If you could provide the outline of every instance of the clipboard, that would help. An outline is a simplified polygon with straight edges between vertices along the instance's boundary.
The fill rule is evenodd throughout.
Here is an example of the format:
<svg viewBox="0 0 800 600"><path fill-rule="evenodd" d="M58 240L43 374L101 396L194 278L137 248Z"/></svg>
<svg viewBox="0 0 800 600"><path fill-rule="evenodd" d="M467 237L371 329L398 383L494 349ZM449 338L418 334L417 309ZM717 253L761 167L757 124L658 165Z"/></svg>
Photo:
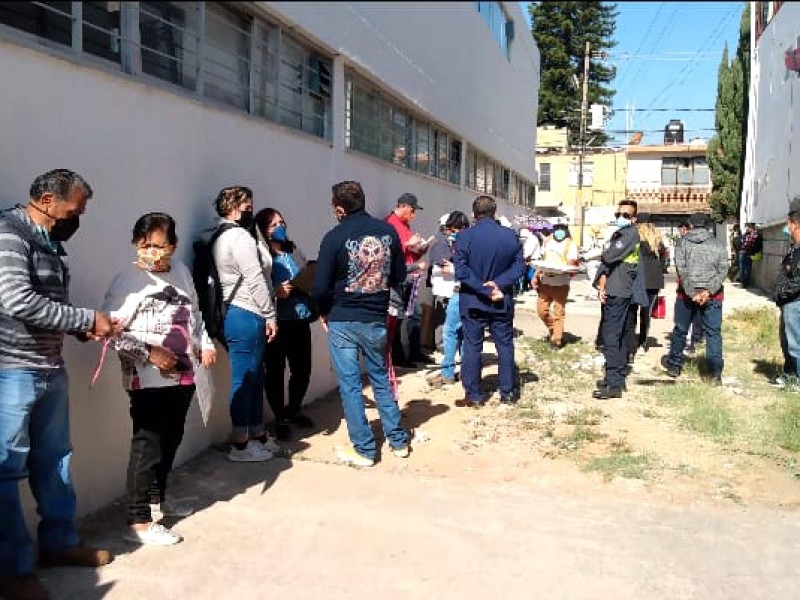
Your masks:
<svg viewBox="0 0 800 600"><path fill-rule="evenodd" d="M311 295L314 279L317 261L308 261L306 265L296 277L290 280L290 284L295 288L303 292L308 295Z"/></svg>

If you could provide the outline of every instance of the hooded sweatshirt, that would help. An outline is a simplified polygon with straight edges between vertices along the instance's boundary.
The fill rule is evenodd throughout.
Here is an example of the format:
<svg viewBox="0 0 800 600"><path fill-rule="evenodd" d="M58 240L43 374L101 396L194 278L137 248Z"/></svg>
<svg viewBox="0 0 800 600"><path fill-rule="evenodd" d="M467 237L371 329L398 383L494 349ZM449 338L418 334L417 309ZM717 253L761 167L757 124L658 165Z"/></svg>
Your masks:
<svg viewBox="0 0 800 600"><path fill-rule="evenodd" d="M728 258L726 246L708 230L703 228L689 230L675 248L675 260L677 272L679 278L678 297L693 296L703 290L708 290L714 299L722 299L723 283L728 271Z"/></svg>

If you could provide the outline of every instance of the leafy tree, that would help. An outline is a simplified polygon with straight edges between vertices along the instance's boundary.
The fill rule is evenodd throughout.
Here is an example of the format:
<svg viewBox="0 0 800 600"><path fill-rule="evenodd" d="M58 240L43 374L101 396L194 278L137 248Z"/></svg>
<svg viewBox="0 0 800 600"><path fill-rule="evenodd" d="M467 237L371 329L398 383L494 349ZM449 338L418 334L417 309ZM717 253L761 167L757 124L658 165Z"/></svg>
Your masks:
<svg viewBox="0 0 800 600"><path fill-rule="evenodd" d="M590 42L593 55L615 47L614 35L617 13L615 4L595 1L543 1L530 4L529 9L532 22L532 32L541 54L541 71L537 123L570 128L570 144L577 145L579 141L581 100L582 94L581 86L584 69L585 43ZM610 106L615 92L609 85L616 75L615 69L604 64L594 57L590 62L587 106L595 103ZM593 135L592 145L601 145L611 137L604 134ZM578 86L574 85L577 77Z"/></svg>
<svg viewBox="0 0 800 600"><path fill-rule="evenodd" d="M749 77L750 70L749 57L749 18L750 5L746 3L743 13L740 28L740 34L737 51L733 58L729 58L727 43L724 49L718 73L718 85L715 109L715 124L717 132L710 140L707 150L707 158L710 168L713 186L709 201L713 215L720 220L732 216L738 216L742 189L747 129Z"/></svg>

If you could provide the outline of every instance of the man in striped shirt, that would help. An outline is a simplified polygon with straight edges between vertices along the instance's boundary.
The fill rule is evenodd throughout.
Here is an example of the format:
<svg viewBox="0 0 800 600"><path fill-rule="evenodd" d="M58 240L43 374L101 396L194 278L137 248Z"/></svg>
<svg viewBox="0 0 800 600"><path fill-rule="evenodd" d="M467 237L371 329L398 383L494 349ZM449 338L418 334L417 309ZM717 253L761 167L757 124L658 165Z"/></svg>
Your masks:
<svg viewBox="0 0 800 600"><path fill-rule="evenodd" d="M107 337L115 333L116 326L106 314L86 308L73 307L68 301L69 273L62 244L77 230L80 217L92 195L91 187L76 173L61 168L41 175L31 185L29 202L0 213L0 595L8 600L48 598L47 593L34 575L34 545L25 523L18 488L19 481L27 477L36 500L41 521L38 528L39 565L67 565L96 567L112 561L109 552L82 546L75 527L76 498L69 470L72 451L69 432L68 380L62 355L64 333L69 333L83 340Z"/></svg>

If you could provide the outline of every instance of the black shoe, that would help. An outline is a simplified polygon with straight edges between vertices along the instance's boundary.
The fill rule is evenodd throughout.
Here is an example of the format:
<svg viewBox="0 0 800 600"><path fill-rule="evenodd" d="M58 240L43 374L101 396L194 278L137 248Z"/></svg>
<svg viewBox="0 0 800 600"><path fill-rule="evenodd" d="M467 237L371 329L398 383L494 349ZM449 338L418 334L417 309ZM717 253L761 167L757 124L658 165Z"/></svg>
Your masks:
<svg viewBox="0 0 800 600"><path fill-rule="evenodd" d="M519 401L520 395L519 391L515 391L510 394L506 395L501 394L500 398L500 402L503 404L514 405Z"/></svg>
<svg viewBox="0 0 800 600"><path fill-rule="evenodd" d="M720 375L711 375L702 378L702 381L707 384L714 387L719 387L723 385L722 380Z"/></svg>
<svg viewBox="0 0 800 600"><path fill-rule="evenodd" d="M597 389L593 391L592 396L595 399L599 399L622 398L623 388L619 387L603 387Z"/></svg>
<svg viewBox="0 0 800 600"><path fill-rule="evenodd" d="M679 377L681 374L681 368L671 365L668 361L668 355L663 355L660 361L661 365L665 370L667 376L674 379Z"/></svg>
<svg viewBox="0 0 800 600"><path fill-rule="evenodd" d="M601 379L596 381L596 386L598 389L607 388L609 387L608 383L604 380ZM621 387L621 388L623 392L627 392L627 385L624 381Z"/></svg>
<svg viewBox="0 0 800 600"><path fill-rule="evenodd" d="M425 365L436 364L435 359L431 355L423 354L416 355L411 357L411 361Z"/></svg>
<svg viewBox="0 0 800 600"><path fill-rule="evenodd" d="M549 344L550 349L554 351L558 351L562 349L564 343L560 342L555 342L551 340L550 339Z"/></svg>
<svg viewBox="0 0 800 600"><path fill-rule="evenodd" d="M289 420L292 424L301 429L310 429L315 427L315 424L313 420L301 413L289 416Z"/></svg>
<svg viewBox="0 0 800 600"><path fill-rule="evenodd" d="M288 419L283 419L275 425L275 429L276 437L278 441L289 441L291 438L291 428Z"/></svg>

